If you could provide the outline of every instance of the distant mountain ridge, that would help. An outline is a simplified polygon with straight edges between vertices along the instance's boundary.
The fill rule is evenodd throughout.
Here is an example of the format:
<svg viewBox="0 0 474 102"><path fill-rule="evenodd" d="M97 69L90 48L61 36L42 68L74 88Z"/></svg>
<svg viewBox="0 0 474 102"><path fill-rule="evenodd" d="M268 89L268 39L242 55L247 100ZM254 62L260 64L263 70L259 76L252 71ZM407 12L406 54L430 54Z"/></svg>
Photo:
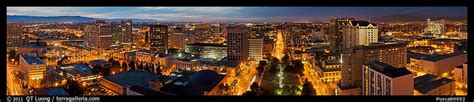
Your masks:
<svg viewBox="0 0 474 102"><path fill-rule="evenodd" d="M108 22L114 22L124 20L131 20L134 22L158 22L158 20L148 19L114 19L96 18L89 17L75 16L36 16L18 15L7 15L7 22L10 23L40 23L53 22L51 23L58 22L92 22L98 20L104 20Z"/></svg>

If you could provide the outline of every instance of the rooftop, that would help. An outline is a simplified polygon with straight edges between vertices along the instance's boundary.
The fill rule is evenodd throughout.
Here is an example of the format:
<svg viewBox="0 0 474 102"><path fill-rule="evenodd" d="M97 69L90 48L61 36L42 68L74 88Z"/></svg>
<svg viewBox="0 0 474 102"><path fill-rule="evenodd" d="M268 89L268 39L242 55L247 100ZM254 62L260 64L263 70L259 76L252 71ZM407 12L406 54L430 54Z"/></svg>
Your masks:
<svg viewBox="0 0 474 102"><path fill-rule="evenodd" d="M129 89L131 90L139 93L146 96L175 96L172 94L160 91L155 90L150 88L142 87L144 86L132 85L134 86L130 86Z"/></svg>
<svg viewBox="0 0 474 102"><path fill-rule="evenodd" d="M376 24L368 22L369 21L351 21L352 25L355 26L357 25L362 26L369 26L367 25L371 24L374 26L378 26Z"/></svg>
<svg viewBox="0 0 474 102"><path fill-rule="evenodd" d="M39 58L35 56L22 55L21 57L29 64L31 65L32 64L44 64L44 62Z"/></svg>
<svg viewBox="0 0 474 102"><path fill-rule="evenodd" d="M457 51L459 52L450 53L452 54L441 55L437 55L425 57L424 60L430 61L434 62L439 61L444 59L453 57L464 54L468 54L467 53L462 51Z"/></svg>
<svg viewBox="0 0 474 102"><path fill-rule="evenodd" d="M75 75L79 75L83 76L92 75L92 69L88 66L81 64L74 64L70 65L65 65L60 67L60 68L68 73Z"/></svg>
<svg viewBox="0 0 474 102"><path fill-rule="evenodd" d="M443 85L454 81L454 80L446 78L444 78L431 74L425 74L427 75L420 76L415 78L414 80L414 84L415 90L421 93L425 94L432 90L437 88Z"/></svg>
<svg viewBox="0 0 474 102"><path fill-rule="evenodd" d="M163 91L171 93L178 95L202 95L205 93L203 92L208 92L218 84L224 77L224 75L221 75L214 71L208 70L200 70L202 71L195 72L191 75L183 76L169 84L164 85L161 89Z"/></svg>
<svg viewBox="0 0 474 102"><path fill-rule="evenodd" d="M54 96L68 96L69 94L62 88L50 88L44 89L46 88L42 88L40 89L35 89L34 95L39 95Z"/></svg>
<svg viewBox="0 0 474 102"><path fill-rule="evenodd" d="M148 86L148 81L155 79L155 75L148 71L126 71L113 75L109 76L105 76L104 79L108 80L117 84L122 85L120 86L135 85L144 86L144 87Z"/></svg>
<svg viewBox="0 0 474 102"><path fill-rule="evenodd" d="M411 72L405 68L404 67L402 68L396 68L388 64L377 61L373 62L370 62L365 65L368 66L372 69L384 74L384 75L388 76L392 78L394 78L410 74L412 74L412 72Z"/></svg>
<svg viewBox="0 0 474 102"><path fill-rule="evenodd" d="M138 50L137 53L139 52L149 54L153 52L150 50L145 50L141 49L143 50Z"/></svg>
<svg viewBox="0 0 474 102"><path fill-rule="evenodd" d="M197 46L204 46L217 47L226 47L226 45L220 44L206 43L194 43L190 44L186 44L186 45Z"/></svg>

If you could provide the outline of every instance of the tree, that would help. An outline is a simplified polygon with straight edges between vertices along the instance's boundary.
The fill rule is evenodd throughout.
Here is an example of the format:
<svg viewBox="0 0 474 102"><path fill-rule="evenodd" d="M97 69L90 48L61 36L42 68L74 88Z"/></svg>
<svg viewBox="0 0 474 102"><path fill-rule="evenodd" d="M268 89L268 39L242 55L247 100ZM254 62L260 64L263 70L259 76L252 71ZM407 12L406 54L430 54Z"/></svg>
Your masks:
<svg viewBox="0 0 474 102"><path fill-rule="evenodd" d="M135 66L135 62L130 62L129 65L130 70L136 70Z"/></svg>
<svg viewBox="0 0 474 102"><path fill-rule="evenodd" d="M17 60L18 59L18 55L16 55L16 50L15 49L11 49L8 54L9 54L9 59L13 59Z"/></svg>
<svg viewBox="0 0 474 102"><path fill-rule="evenodd" d="M289 64L290 58L288 54L285 54L282 59L283 60L281 60L284 65L288 65Z"/></svg>
<svg viewBox="0 0 474 102"><path fill-rule="evenodd" d="M294 60L293 63L294 68L297 74L298 73L300 73L298 74L303 73L304 69L304 65L301 60Z"/></svg>
<svg viewBox="0 0 474 102"><path fill-rule="evenodd" d="M121 64L121 67L125 70L129 69L128 68L127 64L124 62Z"/></svg>
<svg viewBox="0 0 474 102"><path fill-rule="evenodd" d="M250 87L251 91L256 92L258 92L260 87L259 86L257 82L253 82Z"/></svg>
<svg viewBox="0 0 474 102"><path fill-rule="evenodd" d="M139 63L137 68L139 69L137 70L143 70L143 64L141 63Z"/></svg>
<svg viewBox="0 0 474 102"><path fill-rule="evenodd" d="M84 91L77 82L71 79L69 80L67 80L66 90L65 90L68 94L72 96L76 96L83 95Z"/></svg>
<svg viewBox="0 0 474 102"><path fill-rule="evenodd" d="M303 95L315 95L315 89L313 87L312 83L307 80L306 79L303 85L302 94Z"/></svg>
<svg viewBox="0 0 474 102"><path fill-rule="evenodd" d="M145 66L144 64L143 70L149 71L149 64L145 63Z"/></svg>

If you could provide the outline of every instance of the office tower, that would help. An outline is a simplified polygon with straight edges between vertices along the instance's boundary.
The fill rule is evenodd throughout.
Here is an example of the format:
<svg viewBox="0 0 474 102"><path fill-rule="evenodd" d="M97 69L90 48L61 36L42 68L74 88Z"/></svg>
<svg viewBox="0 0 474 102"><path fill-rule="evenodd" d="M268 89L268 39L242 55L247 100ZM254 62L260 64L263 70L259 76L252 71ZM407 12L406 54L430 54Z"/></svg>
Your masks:
<svg viewBox="0 0 474 102"><path fill-rule="evenodd" d="M366 64L364 64L363 69L363 85L362 89L364 95L413 95L414 86L414 75L410 71L405 68L397 68L393 67L390 65L377 61L373 62L370 62Z"/></svg>
<svg viewBox="0 0 474 102"><path fill-rule="evenodd" d="M433 36L437 38L441 38L445 36L444 35L446 31L445 20L442 20L434 21L430 19L427 19L427 28L428 32L432 34Z"/></svg>
<svg viewBox="0 0 474 102"><path fill-rule="evenodd" d="M367 45L373 43L377 43L378 41L378 29L377 25L374 24L366 21L351 21L344 27L343 32L343 34L342 39L343 39L342 43L343 49L347 49L358 45Z"/></svg>
<svg viewBox="0 0 474 102"><path fill-rule="evenodd" d="M387 64L397 68L405 67L407 60L407 49L406 47L407 43L387 43L385 44L376 44L362 45L356 46L346 50L342 55L342 70L341 68L342 77L340 82L338 85L339 90L341 95L360 95L361 91L360 90L362 86L362 65L374 61L379 61Z"/></svg>
<svg viewBox="0 0 474 102"><path fill-rule="evenodd" d="M151 50L155 53L167 53L168 46L168 26L164 25L153 25L151 26L150 27L149 35L150 37L150 42Z"/></svg>
<svg viewBox="0 0 474 102"><path fill-rule="evenodd" d="M84 37L85 45L88 47L95 49L109 49L111 46L112 42L111 25L102 20L98 20L94 23L88 24L85 25L84 30Z"/></svg>
<svg viewBox="0 0 474 102"><path fill-rule="evenodd" d="M112 28L112 38L114 43L131 43L133 41L132 34L132 21L130 20L125 20L127 21L122 21L117 23L113 23L111 24Z"/></svg>
<svg viewBox="0 0 474 102"><path fill-rule="evenodd" d="M250 31L248 28L244 27L236 26L238 27L228 27L227 30L227 56L229 60L238 61L247 60L248 56L248 39L250 32Z"/></svg>
<svg viewBox="0 0 474 102"><path fill-rule="evenodd" d="M257 61L259 61L263 59L263 39L248 39L249 45L249 56L250 60Z"/></svg>
<svg viewBox="0 0 474 102"><path fill-rule="evenodd" d="M41 87L41 80L45 78L44 77L46 69L46 65L40 58L33 56L24 55L20 55L20 67L21 71L25 76L27 80L29 85L32 87L37 88Z"/></svg>
<svg viewBox="0 0 474 102"><path fill-rule="evenodd" d="M169 41L170 39L169 44L170 48L181 49L179 50L184 50L185 46L185 38L183 33L179 32L174 32L170 34Z"/></svg>
<svg viewBox="0 0 474 102"><path fill-rule="evenodd" d="M121 22L122 28L122 36L121 34L122 42L125 43L131 43L133 42L132 27L133 25L132 20L125 20L127 21L123 21Z"/></svg>
<svg viewBox="0 0 474 102"><path fill-rule="evenodd" d="M333 30L332 30L334 34L331 36L332 40L331 44L333 44L332 49L334 49L337 51L335 52L340 52L342 48L343 34L343 28L350 22L356 20L353 18L335 18L330 20L331 24Z"/></svg>

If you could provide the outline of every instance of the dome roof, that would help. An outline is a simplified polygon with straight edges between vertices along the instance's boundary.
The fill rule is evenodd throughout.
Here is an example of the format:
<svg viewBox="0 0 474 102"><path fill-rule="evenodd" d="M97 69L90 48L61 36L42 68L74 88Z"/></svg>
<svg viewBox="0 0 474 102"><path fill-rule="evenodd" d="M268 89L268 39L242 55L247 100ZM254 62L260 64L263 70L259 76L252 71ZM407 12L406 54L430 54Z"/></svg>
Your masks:
<svg viewBox="0 0 474 102"><path fill-rule="evenodd" d="M210 70L202 70L200 71L199 71L195 73L191 76L190 80L192 83L205 84L209 84L218 83L222 77L223 76L214 71Z"/></svg>

